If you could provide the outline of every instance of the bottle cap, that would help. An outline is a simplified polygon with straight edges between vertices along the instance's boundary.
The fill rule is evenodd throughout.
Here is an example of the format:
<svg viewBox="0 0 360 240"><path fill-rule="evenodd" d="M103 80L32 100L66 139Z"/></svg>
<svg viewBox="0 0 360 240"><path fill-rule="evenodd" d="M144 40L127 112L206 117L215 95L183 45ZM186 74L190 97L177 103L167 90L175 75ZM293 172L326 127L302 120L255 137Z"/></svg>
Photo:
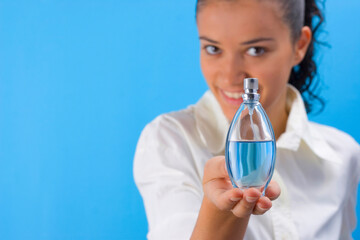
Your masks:
<svg viewBox="0 0 360 240"><path fill-rule="evenodd" d="M257 91L258 89L258 79L256 78L245 78L244 81L244 89L247 90L247 89L249 90L253 90Z"/></svg>

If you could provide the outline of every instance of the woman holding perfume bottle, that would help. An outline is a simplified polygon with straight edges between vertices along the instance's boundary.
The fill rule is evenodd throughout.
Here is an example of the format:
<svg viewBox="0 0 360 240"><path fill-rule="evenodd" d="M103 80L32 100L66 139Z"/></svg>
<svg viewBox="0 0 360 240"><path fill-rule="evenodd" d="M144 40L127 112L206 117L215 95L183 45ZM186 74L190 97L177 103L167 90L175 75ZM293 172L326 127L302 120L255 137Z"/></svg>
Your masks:
<svg viewBox="0 0 360 240"><path fill-rule="evenodd" d="M201 48L201 68L209 89L197 103L183 110L161 115L146 126L139 139L134 162L134 178L143 198L149 224L148 239L350 239L356 223L355 216L356 193L360 175L360 147L352 137L336 129L311 122L307 118L307 113L311 111L315 102L321 101L315 93L316 64L313 59L316 33L323 20L322 13L314 0L197 0L196 18ZM252 188L244 190L232 187L225 165L225 141L229 125L241 103L244 78L259 78L260 101L272 124L277 144L277 158L273 178L263 196L260 189Z"/></svg>

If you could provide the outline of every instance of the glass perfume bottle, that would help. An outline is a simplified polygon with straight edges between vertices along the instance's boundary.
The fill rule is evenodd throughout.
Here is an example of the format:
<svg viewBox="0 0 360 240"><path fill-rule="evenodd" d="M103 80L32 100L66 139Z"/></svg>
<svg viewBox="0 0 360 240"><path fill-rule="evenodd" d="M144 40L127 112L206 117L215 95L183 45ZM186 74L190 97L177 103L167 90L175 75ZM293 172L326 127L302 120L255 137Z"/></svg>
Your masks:
<svg viewBox="0 0 360 240"><path fill-rule="evenodd" d="M243 102L237 111L233 119L228 132L226 142L226 164L229 176L233 186L241 189L245 189L253 187L260 189L264 187L262 194L264 195L267 186L271 179L274 170L276 154L276 144L273 129L269 119L259 101L261 95L257 93L258 87L258 80L255 78L245 78L244 83L244 89L245 93L242 96Z"/></svg>

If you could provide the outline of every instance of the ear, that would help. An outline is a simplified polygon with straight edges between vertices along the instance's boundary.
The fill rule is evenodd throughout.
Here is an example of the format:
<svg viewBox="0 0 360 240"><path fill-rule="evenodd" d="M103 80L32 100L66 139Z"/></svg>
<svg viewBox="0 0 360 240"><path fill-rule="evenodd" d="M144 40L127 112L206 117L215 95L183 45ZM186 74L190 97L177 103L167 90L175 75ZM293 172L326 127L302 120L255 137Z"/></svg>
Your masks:
<svg viewBox="0 0 360 240"><path fill-rule="evenodd" d="M298 40L296 41L295 46L295 53L294 66L298 65L303 59L305 56L310 43L311 43L312 36L312 32L310 28L308 26L304 26L301 31L301 34Z"/></svg>

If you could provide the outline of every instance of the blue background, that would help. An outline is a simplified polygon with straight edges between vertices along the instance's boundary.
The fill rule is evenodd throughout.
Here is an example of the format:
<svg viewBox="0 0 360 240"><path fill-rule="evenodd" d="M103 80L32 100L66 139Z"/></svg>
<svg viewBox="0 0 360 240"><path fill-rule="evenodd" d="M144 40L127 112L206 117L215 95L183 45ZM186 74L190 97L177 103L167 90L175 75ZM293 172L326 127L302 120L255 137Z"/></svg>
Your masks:
<svg viewBox="0 0 360 240"><path fill-rule="evenodd" d="M161 113L184 108L188 105L196 102L207 88L200 71L198 38L194 17L195 1L169 0L135 1L85 0L32 0L0 0L0 239L144 239L147 232L147 223L142 201L133 181L132 170L133 157L138 137L144 125ZM334 126L349 133L359 142L360 138L359 90L360 86L360 27L360 2L356 0L328 1L326 11L327 20L325 40L333 46L323 49L318 57L320 76L323 81L323 95L328 103L325 110L320 116L309 116L312 120ZM360 231L358 227L353 236L360 239Z"/></svg>

